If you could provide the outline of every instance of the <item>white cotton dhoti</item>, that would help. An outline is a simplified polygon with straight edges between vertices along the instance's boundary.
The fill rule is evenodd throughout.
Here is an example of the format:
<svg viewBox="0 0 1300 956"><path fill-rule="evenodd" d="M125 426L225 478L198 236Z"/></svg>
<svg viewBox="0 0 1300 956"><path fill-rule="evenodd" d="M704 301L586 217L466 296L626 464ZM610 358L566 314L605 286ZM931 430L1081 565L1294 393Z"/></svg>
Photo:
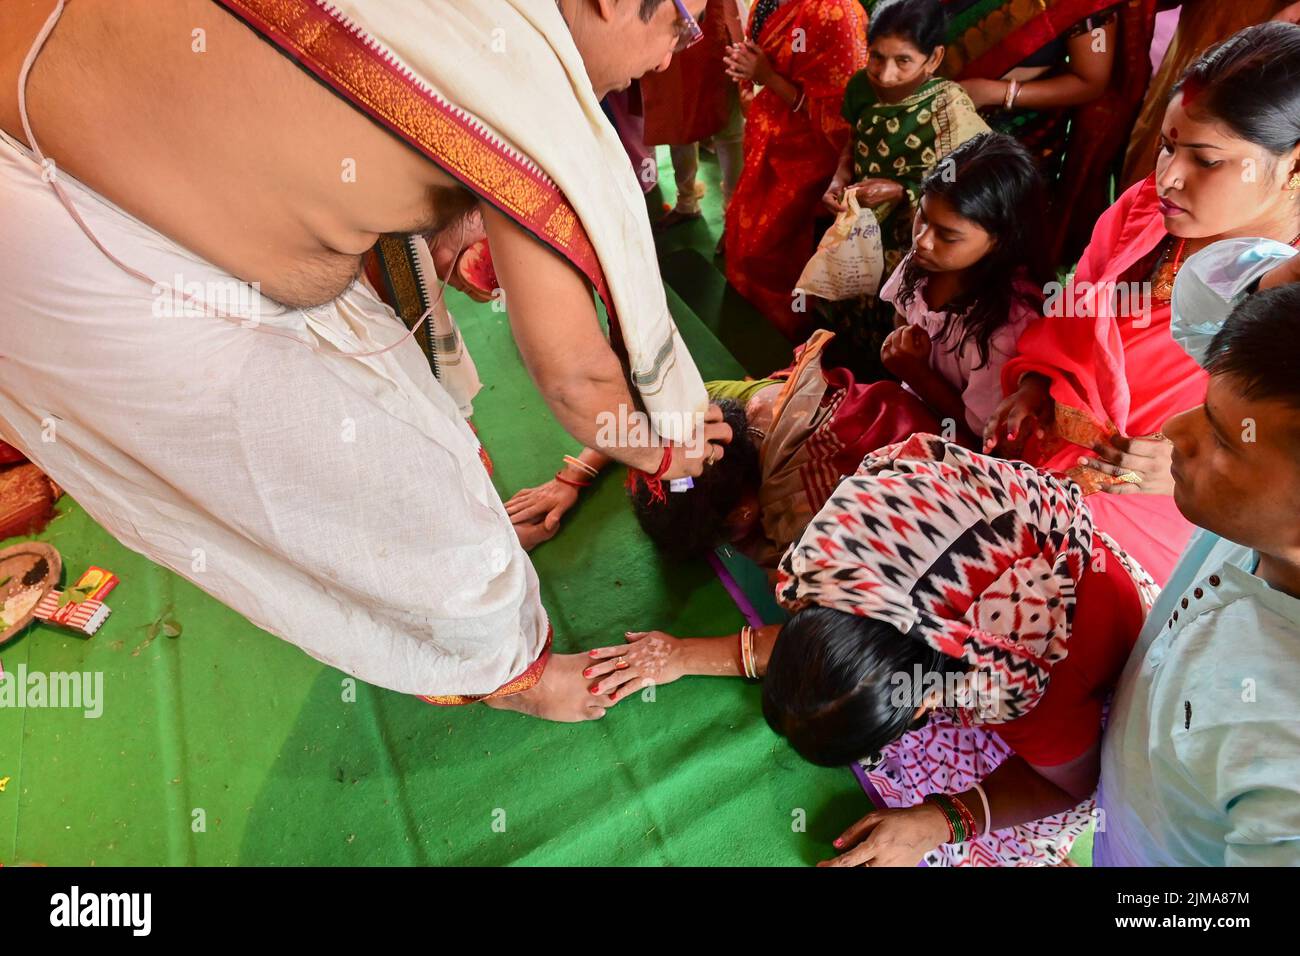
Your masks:
<svg viewBox="0 0 1300 956"><path fill-rule="evenodd" d="M115 537L317 659L373 684L419 695L488 694L524 671L539 657L549 632L536 577L479 457L476 439L412 339L378 357L360 359L322 354L272 334L206 314L176 314L171 293L132 277L106 258L73 221L22 144L3 136L0 146L0 438L23 450ZM231 312L244 308L235 278L184 249L60 172L58 179L99 241L125 263L168 286L179 286ZM330 304L298 311L261 299L259 322L330 350L360 352L388 346L406 331L389 309L359 282Z"/></svg>

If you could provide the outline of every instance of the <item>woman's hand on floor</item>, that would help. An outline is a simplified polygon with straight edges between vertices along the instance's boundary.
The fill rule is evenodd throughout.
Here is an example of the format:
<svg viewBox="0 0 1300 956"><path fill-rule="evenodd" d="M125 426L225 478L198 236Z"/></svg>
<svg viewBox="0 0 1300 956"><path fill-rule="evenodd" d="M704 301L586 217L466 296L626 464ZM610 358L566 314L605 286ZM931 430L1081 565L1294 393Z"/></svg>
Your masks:
<svg viewBox="0 0 1300 956"><path fill-rule="evenodd" d="M886 867L890 866L913 867L919 864L925 854L945 842L951 834L942 810L932 803L923 803L909 808L876 810L861 819L846 830L835 842L836 848L844 851L841 855L817 864L822 867L842 867L859 866Z"/></svg>
<svg viewBox="0 0 1300 956"><path fill-rule="evenodd" d="M1172 495L1174 487L1172 472L1172 443L1162 437L1139 437L1131 438L1120 435L1111 440L1110 444L1100 443L1092 448L1095 458L1081 457L1078 462L1115 477L1135 474L1140 480L1105 486L1101 491L1112 494L1151 494Z"/></svg>
<svg viewBox="0 0 1300 956"><path fill-rule="evenodd" d="M983 453L994 453L1007 457L1016 457L1023 451L1025 444L1031 436L1044 437L1055 416L1055 403L1050 393L1050 383L1042 376L1032 373L1023 376L1019 388L1003 400L985 423Z"/></svg>
<svg viewBox="0 0 1300 956"><path fill-rule="evenodd" d="M525 550L529 550L554 536L559 529L561 518L577 501L578 489L553 479L540 486L520 490L505 503L506 511Z"/></svg>
<svg viewBox="0 0 1300 956"><path fill-rule="evenodd" d="M684 675L685 641L660 631L645 632L626 632L626 645L592 649L588 652L592 662L582 675L587 678L596 678L590 685L591 694L603 705L612 706L637 691L652 685L665 685Z"/></svg>

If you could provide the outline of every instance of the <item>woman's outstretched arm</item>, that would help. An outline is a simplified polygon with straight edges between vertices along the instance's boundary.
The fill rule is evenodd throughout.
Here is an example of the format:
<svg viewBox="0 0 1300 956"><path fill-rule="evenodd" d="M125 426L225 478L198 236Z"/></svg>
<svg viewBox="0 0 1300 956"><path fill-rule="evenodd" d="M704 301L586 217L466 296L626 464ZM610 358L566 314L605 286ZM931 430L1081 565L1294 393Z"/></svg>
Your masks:
<svg viewBox="0 0 1300 956"><path fill-rule="evenodd" d="M592 662L583 675L592 680L591 693L611 705L646 687L666 684L688 675L737 677L745 676L741 660L741 632L721 637L678 638L660 631L625 633L627 644L593 649L589 652ZM764 673L782 625L774 624L753 629L754 664L760 678Z"/></svg>
<svg viewBox="0 0 1300 956"><path fill-rule="evenodd" d="M1099 747L1097 743L1088 752L1069 763L1054 767L1036 767L1013 754L980 783L988 802L988 813L977 789L954 795L974 816L976 835L1038 820L1074 807L1095 789L1099 773ZM826 866L916 866L925 854L951 839L945 811L929 800L912 807L875 810L852 825L833 844L842 854L819 865Z"/></svg>

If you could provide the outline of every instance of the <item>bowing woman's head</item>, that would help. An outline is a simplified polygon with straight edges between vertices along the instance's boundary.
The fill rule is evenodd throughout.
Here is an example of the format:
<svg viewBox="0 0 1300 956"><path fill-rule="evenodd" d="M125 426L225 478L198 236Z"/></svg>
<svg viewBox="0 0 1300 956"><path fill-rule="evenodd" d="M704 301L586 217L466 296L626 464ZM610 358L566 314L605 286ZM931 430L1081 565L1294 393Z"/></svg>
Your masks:
<svg viewBox="0 0 1300 956"><path fill-rule="evenodd" d="M836 767L871 758L905 733L924 724L928 710L943 702L926 688L943 688L967 669L961 662L934 649L921 640L904 635L888 622L815 605L797 611L783 628L773 648L763 683L763 714L773 731L786 738L801 757L819 766Z"/></svg>
<svg viewBox="0 0 1300 956"><path fill-rule="evenodd" d="M868 78L877 95L885 102L897 102L907 98L935 74L944 58L947 26L945 13L939 0L888 0L872 10L868 31L869 59L867 69Z"/></svg>
<svg viewBox="0 0 1300 956"><path fill-rule="evenodd" d="M725 423L731 427L733 438L723 457L692 480L688 489L673 491L666 482L658 494L644 481L633 483L628 491L635 515L644 532L666 556L678 560L686 560L704 555L716 547L729 542L740 543L758 526L758 489L760 478L759 451L750 430L746 408L736 401L724 399L716 403L722 411Z"/></svg>
<svg viewBox="0 0 1300 956"><path fill-rule="evenodd" d="M1155 178L1167 230L1177 237L1193 239L1263 236L1289 241L1300 229L1300 25L1272 21L1245 29L1209 50L1187 68L1174 90L1163 121Z"/></svg>
<svg viewBox="0 0 1300 956"><path fill-rule="evenodd" d="M1054 665L1068 656L1081 581L1092 565L1093 524L1080 489L1026 465L983 456L933 435L920 434L867 456L856 474L844 479L780 561L775 591L778 601L793 613L774 643L764 676L763 711L769 725L809 762L834 767L873 757L939 707L963 725L1008 723L1032 711L1046 691Z"/></svg>

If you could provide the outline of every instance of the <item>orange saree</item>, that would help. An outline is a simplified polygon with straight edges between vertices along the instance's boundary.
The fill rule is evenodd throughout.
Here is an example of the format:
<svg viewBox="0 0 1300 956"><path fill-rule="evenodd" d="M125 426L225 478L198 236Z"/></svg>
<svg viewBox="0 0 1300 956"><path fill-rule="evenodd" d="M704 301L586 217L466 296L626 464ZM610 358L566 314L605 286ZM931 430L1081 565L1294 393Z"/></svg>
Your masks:
<svg viewBox="0 0 1300 956"><path fill-rule="evenodd" d="M769 59L775 71L801 89L806 101L796 113L771 89L759 90L749 109L744 140L745 164L728 211L725 237L727 277L732 285L792 341L803 342L810 326L808 313L797 310L792 290L815 245L814 220L851 129L839 113L848 80L867 63L866 15L857 0L790 0L766 19L756 40Z"/></svg>

